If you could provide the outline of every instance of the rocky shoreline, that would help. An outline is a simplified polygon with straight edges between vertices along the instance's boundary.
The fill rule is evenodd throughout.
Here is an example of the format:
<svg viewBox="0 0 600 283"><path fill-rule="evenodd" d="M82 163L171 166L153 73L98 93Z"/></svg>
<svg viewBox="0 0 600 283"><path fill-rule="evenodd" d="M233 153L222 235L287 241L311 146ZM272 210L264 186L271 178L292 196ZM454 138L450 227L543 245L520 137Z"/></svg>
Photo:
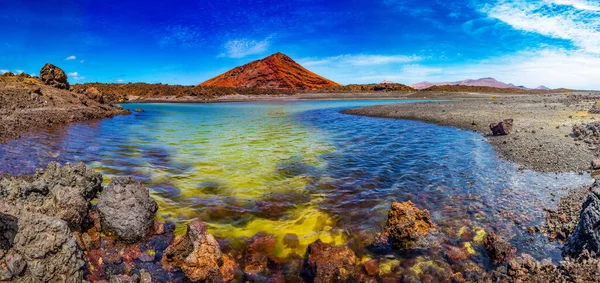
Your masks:
<svg viewBox="0 0 600 283"><path fill-rule="evenodd" d="M34 77L24 74L17 75L6 73L0 76L0 143L19 138L24 133L37 130L45 130L54 126L78 121L107 118L131 113L118 106L106 103L101 96L95 97L70 91L66 76L63 71L48 63L40 72L40 77Z"/></svg>
<svg viewBox="0 0 600 283"><path fill-rule="evenodd" d="M594 176L598 175L596 170L600 169L600 160L596 159L598 155L598 132L595 120L599 118L596 106L598 95L589 93L501 97L475 100L455 100L446 102L386 105L366 107L342 111L347 114L377 117L416 120L476 131L487 139L498 151L501 156L520 165L524 168L545 172L589 172ZM529 255L521 254L515 257L515 251L510 252L503 264L495 263L499 267L477 281L526 282L597 282L600 278L600 260L598 256L600 241L600 184L596 182L592 185L572 190L559 201L557 209L546 209L546 222L543 227L529 227L528 232L532 234L541 233L552 241L556 240L563 244L563 260L556 266L550 259L539 262Z"/></svg>

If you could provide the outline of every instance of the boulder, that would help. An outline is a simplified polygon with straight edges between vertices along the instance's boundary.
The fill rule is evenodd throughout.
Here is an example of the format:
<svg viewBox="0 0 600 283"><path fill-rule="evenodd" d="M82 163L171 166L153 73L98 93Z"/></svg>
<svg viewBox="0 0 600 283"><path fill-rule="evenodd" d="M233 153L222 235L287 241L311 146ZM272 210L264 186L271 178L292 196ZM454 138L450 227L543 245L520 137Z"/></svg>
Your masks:
<svg viewBox="0 0 600 283"><path fill-rule="evenodd" d="M600 159L595 159L591 162L591 166L593 170L599 170L600 168Z"/></svg>
<svg viewBox="0 0 600 283"><path fill-rule="evenodd" d="M410 248L421 245L420 240L432 232L437 231L431 220L428 210L420 210L410 201L401 203L397 202L392 203L391 209L388 213L388 217L383 235L386 236L390 244L397 248Z"/></svg>
<svg viewBox="0 0 600 283"><path fill-rule="evenodd" d="M46 63L40 71L40 78L45 84L50 85L57 88L69 90L70 86L68 82L66 73L61 69L56 66L49 63Z"/></svg>
<svg viewBox="0 0 600 283"><path fill-rule="evenodd" d="M579 221L573 233L569 237L566 242L563 249L563 254L572 257L576 257L585 250L592 252L597 254L600 250L600 187L593 187L582 206Z"/></svg>
<svg viewBox="0 0 600 283"><path fill-rule="evenodd" d="M193 282L200 281L212 282L233 279L235 271L237 267L232 259L226 255L222 254L218 243L214 237L208 232L205 224L196 218L188 224L186 235L176 237L174 241L165 251L161 262L164 268L171 271L175 268L180 268L188 279Z"/></svg>
<svg viewBox="0 0 600 283"><path fill-rule="evenodd" d="M134 110L134 112L141 113L145 112L142 108L138 108Z"/></svg>
<svg viewBox="0 0 600 283"><path fill-rule="evenodd" d="M154 229L154 217L158 207L156 203L150 195L148 190L138 181L131 177L115 177L109 184L98 199L97 209L100 213L102 226L109 231L115 233L118 238L126 242L132 243L141 240L150 234Z"/></svg>
<svg viewBox="0 0 600 283"><path fill-rule="evenodd" d="M335 246L324 243L320 240L318 240L308 246L305 261L305 275L309 282L355 282L357 277L357 269L355 264L356 260L356 254L347 246Z"/></svg>
<svg viewBox="0 0 600 283"><path fill-rule="evenodd" d="M103 94L95 87L89 87L85 89L83 93L86 97L97 102L101 104L103 104L105 103L105 99Z"/></svg>
<svg viewBox="0 0 600 283"><path fill-rule="evenodd" d="M38 171L33 177L8 177L0 180L0 199L19 208L32 212L58 217L68 223L70 227L76 230L80 230L82 224L87 215L87 211L90 205L90 200L94 199L102 187L102 176L98 173L82 164L75 165L67 164L62 168L56 163L50 163L45 171Z"/></svg>
<svg viewBox="0 0 600 283"><path fill-rule="evenodd" d="M501 264L507 262L513 258L516 253L516 249L507 241L498 236L494 232L490 232L487 236L484 242L484 246L487 251L490 258L493 264Z"/></svg>
<svg viewBox="0 0 600 283"><path fill-rule="evenodd" d="M490 131L491 129L493 135L495 136L502 135L508 135L512 131L513 123L513 119L506 119L496 124L490 124Z"/></svg>

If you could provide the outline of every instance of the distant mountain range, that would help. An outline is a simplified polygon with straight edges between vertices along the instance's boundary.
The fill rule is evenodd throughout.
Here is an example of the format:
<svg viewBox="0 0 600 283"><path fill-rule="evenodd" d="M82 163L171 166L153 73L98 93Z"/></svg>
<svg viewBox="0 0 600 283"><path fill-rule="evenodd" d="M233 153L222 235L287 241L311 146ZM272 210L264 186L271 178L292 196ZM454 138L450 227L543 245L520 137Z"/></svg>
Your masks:
<svg viewBox="0 0 600 283"><path fill-rule="evenodd" d="M425 89L434 86L452 85L473 86L479 86L499 88L508 88L531 89L524 86L517 86L511 83L506 83L502 82L490 77L473 80L474 79L469 79L460 81L450 82L422 82L410 85L412 88L420 90L421 89ZM536 90L551 90L543 85L536 88Z"/></svg>
<svg viewBox="0 0 600 283"><path fill-rule="evenodd" d="M278 52L263 59L254 61L242 66L237 67L220 75L200 84L200 86L235 87L248 87L295 90L314 90L326 87L337 86L341 85L318 75L308 70L297 63L286 55Z"/></svg>

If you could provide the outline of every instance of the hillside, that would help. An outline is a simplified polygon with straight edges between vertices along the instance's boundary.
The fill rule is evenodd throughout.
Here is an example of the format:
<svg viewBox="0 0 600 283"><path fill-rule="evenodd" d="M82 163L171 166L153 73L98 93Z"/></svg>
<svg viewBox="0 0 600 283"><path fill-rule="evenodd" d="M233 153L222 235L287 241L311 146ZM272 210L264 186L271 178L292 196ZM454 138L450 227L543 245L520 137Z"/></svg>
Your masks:
<svg viewBox="0 0 600 283"><path fill-rule="evenodd" d="M284 89L295 90L313 90L335 86L340 86L339 84L320 76L306 69L284 54L280 53L276 53L263 59L254 61L242 66L237 67L231 70L200 84L200 86L233 87Z"/></svg>
<svg viewBox="0 0 600 283"><path fill-rule="evenodd" d="M86 96L45 84L38 78L25 74L15 75L11 73L0 74L0 143L19 137L25 132L37 129L47 129L58 124L100 118L105 118L128 113L119 107L114 107L103 101L94 100Z"/></svg>

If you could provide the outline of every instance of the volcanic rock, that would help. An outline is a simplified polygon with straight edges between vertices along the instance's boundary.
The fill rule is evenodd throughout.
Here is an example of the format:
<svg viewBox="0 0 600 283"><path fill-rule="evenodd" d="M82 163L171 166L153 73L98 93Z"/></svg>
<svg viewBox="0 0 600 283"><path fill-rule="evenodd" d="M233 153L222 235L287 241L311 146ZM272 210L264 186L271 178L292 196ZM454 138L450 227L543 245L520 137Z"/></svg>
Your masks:
<svg viewBox="0 0 600 283"><path fill-rule="evenodd" d="M89 87L84 90L83 94L90 99L95 101L101 104L104 104L105 102L105 98L103 94L95 87Z"/></svg>
<svg viewBox="0 0 600 283"><path fill-rule="evenodd" d="M595 159L591 162L591 166L593 170L597 170L600 169L600 159Z"/></svg>
<svg viewBox="0 0 600 283"><path fill-rule="evenodd" d="M508 135L512 130L513 123L513 119L506 119L501 122L497 124L490 124L490 129L492 132L494 136L503 135Z"/></svg>
<svg viewBox="0 0 600 283"><path fill-rule="evenodd" d="M587 197L582 207L579 220L574 232L569 237L563 249L563 253L568 256L575 257L582 253L585 249L590 252L597 253L600 251L600 187L593 187L591 192Z"/></svg>
<svg viewBox="0 0 600 283"><path fill-rule="evenodd" d="M98 199L98 203L97 207L100 214L103 227L114 233L121 239L127 242L136 242L149 235L154 229L154 216L159 207L149 194L149 191L138 181L131 177L115 177L109 184Z"/></svg>
<svg viewBox="0 0 600 283"><path fill-rule="evenodd" d="M49 63L46 63L40 71L40 78L45 84L53 86L60 89L65 89L69 90L70 86L67 80L67 76L65 72L61 69L56 66Z"/></svg>
<svg viewBox="0 0 600 283"><path fill-rule="evenodd" d="M0 253L0 280L13 280L17 282L81 282L83 275L83 266L82 255L66 222L58 218L29 212L22 210L17 216L12 215L18 219L18 231L11 246ZM2 204L0 210L5 211L6 205Z"/></svg>
<svg viewBox="0 0 600 283"><path fill-rule="evenodd" d="M253 238L251 242L245 250L244 253L245 262L244 267L244 272L248 274L253 275L263 272L268 268L269 258L275 248L276 241L273 235L261 235L259 234Z"/></svg>
<svg viewBox="0 0 600 283"><path fill-rule="evenodd" d="M200 84L200 86L235 87L289 89L293 90L306 89L316 89L333 86L339 86L339 84L311 72L303 67L287 56L281 53L276 53L261 60L254 61L245 65L237 67L227 72Z"/></svg>
<svg viewBox="0 0 600 283"><path fill-rule="evenodd" d="M162 263L167 269L180 268L185 274L190 281L204 281L213 282L228 278L233 278L233 274L236 268L233 260L227 257L222 254L218 243L212 235L208 233L206 225L196 218L188 224L186 235L176 237L173 243L165 251L162 259Z"/></svg>
<svg viewBox="0 0 600 283"><path fill-rule="evenodd" d="M398 248L410 248L419 245L419 241L431 232L437 230L431 220L429 212L426 209L422 210L418 209L411 201L401 203L395 202L393 203L389 212L384 232L384 236L388 238L389 243Z"/></svg>
<svg viewBox="0 0 600 283"><path fill-rule="evenodd" d="M354 252L347 246L335 246L324 243L320 240L318 240L308 246L307 251L307 255L305 259L305 274L310 282L352 282L356 280L357 272L355 264L356 256Z"/></svg>
<svg viewBox="0 0 600 283"><path fill-rule="evenodd" d="M487 251L490 258L494 264L500 264L504 263L508 261L514 257L516 253L516 249L508 242L497 235L493 232L490 232L484 242L484 246Z"/></svg>
<svg viewBox="0 0 600 283"><path fill-rule="evenodd" d="M0 180L0 199L10 204L29 211L57 217L64 220L74 229L79 230L81 225L87 214L87 211L90 205L90 200L96 197L97 193L101 190L102 176L93 170L89 169L83 164L74 165L68 164L61 168L59 164L53 162L49 164L45 171L39 171L31 178L8 177Z"/></svg>

